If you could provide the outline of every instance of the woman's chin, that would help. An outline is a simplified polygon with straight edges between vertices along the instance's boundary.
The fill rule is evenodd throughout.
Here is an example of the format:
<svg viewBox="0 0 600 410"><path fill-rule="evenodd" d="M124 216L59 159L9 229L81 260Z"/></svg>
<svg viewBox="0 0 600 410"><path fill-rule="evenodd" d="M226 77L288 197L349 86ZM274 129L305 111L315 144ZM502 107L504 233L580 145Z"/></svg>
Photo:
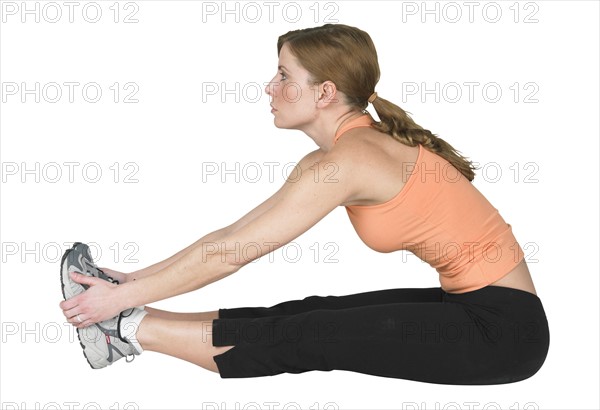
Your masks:
<svg viewBox="0 0 600 410"><path fill-rule="evenodd" d="M274 119L274 124L276 128L282 129L286 129L289 127L287 126L286 126L285 122L281 121L276 115Z"/></svg>

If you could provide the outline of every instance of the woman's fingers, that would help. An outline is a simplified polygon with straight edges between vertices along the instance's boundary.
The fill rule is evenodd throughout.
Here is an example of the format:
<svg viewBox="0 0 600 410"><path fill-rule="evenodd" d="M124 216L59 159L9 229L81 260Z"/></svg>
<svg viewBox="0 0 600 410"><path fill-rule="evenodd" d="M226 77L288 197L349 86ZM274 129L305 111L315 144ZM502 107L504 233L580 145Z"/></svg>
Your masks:
<svg viewBox="0 0 600 410"><path fill-rule="evenodd" d="M72 313L74 308L76 308L79 304L79 300L81 295L79 295L60 302L59 306L63 311L63 312L67 318L70 318L72 315L69 316L68 313Z"/></svg>
<svg viewBox="0 0 600 410"><path fill-rule="evenodd" d="M75 272L71 272L70 275L73 280L77 283L90 286L93 286L97 284L102 281L101 279L90 276L85 275Z"/></svg>

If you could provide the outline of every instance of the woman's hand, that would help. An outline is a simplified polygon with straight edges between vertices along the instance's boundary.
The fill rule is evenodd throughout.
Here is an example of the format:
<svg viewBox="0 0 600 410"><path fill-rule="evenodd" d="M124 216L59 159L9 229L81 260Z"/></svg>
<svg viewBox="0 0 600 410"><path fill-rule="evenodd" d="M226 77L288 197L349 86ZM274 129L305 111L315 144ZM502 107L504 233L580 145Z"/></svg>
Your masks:
<svg viewBox="0 0 600 410"><path fill-rule="evenodd" d="M60 303L60 306L69 323L73 324L76 328L83 328L91 325L114 317L124 310L125 306L117 291L117 285L101 279L72 272L71 277L75 282L90 286L87 290L78 295Z"/></svg>
<svg viewBox="0 0 600 410"><path fill-rule="evenodd" d="M118 284L126 283L129 279L129 274L124 273L116 271L111 269L105 268L98 268L101 270L107 275L116 280L120 283Z"/></svg>

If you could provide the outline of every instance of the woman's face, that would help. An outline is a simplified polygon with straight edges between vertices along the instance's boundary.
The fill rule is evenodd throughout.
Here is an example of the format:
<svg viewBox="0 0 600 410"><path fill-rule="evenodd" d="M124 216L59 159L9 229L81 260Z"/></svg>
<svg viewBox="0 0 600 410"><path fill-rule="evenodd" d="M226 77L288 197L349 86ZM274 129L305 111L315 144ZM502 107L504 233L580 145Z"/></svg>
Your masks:
<svg viewBox="0 0 600 410"><path fill-rule="evenodd" d="M278 65L278 72L266 87L266 92L271 98L271 102L272 112L274 116L274 123L276 127L290 129L303 129L304 126L312 122L316 117L317 112L318 86L309 83L310 75L299 63L297 59L290 52L287 44L284 44L280 51Z"/></svg>

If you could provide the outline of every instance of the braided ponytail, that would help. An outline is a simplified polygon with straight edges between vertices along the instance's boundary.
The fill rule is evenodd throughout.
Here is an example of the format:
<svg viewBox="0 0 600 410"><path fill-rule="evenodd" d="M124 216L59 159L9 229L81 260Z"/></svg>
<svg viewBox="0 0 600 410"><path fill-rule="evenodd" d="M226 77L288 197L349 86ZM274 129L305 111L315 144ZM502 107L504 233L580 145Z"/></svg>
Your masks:
<svg viewBox="0 0 600 410"><path fill-rule="evenodd" d="M408 146L415 147L418 143L428 150L440 156L446 160L458 170L464 176L470 181L474 179L476 167L448 143L417 124L414 121L403 109L387 100L383 99L374 93L369 100L375 109L381 121L375 123L373 127L379 131L388 134L398 141Z"/></svg>

